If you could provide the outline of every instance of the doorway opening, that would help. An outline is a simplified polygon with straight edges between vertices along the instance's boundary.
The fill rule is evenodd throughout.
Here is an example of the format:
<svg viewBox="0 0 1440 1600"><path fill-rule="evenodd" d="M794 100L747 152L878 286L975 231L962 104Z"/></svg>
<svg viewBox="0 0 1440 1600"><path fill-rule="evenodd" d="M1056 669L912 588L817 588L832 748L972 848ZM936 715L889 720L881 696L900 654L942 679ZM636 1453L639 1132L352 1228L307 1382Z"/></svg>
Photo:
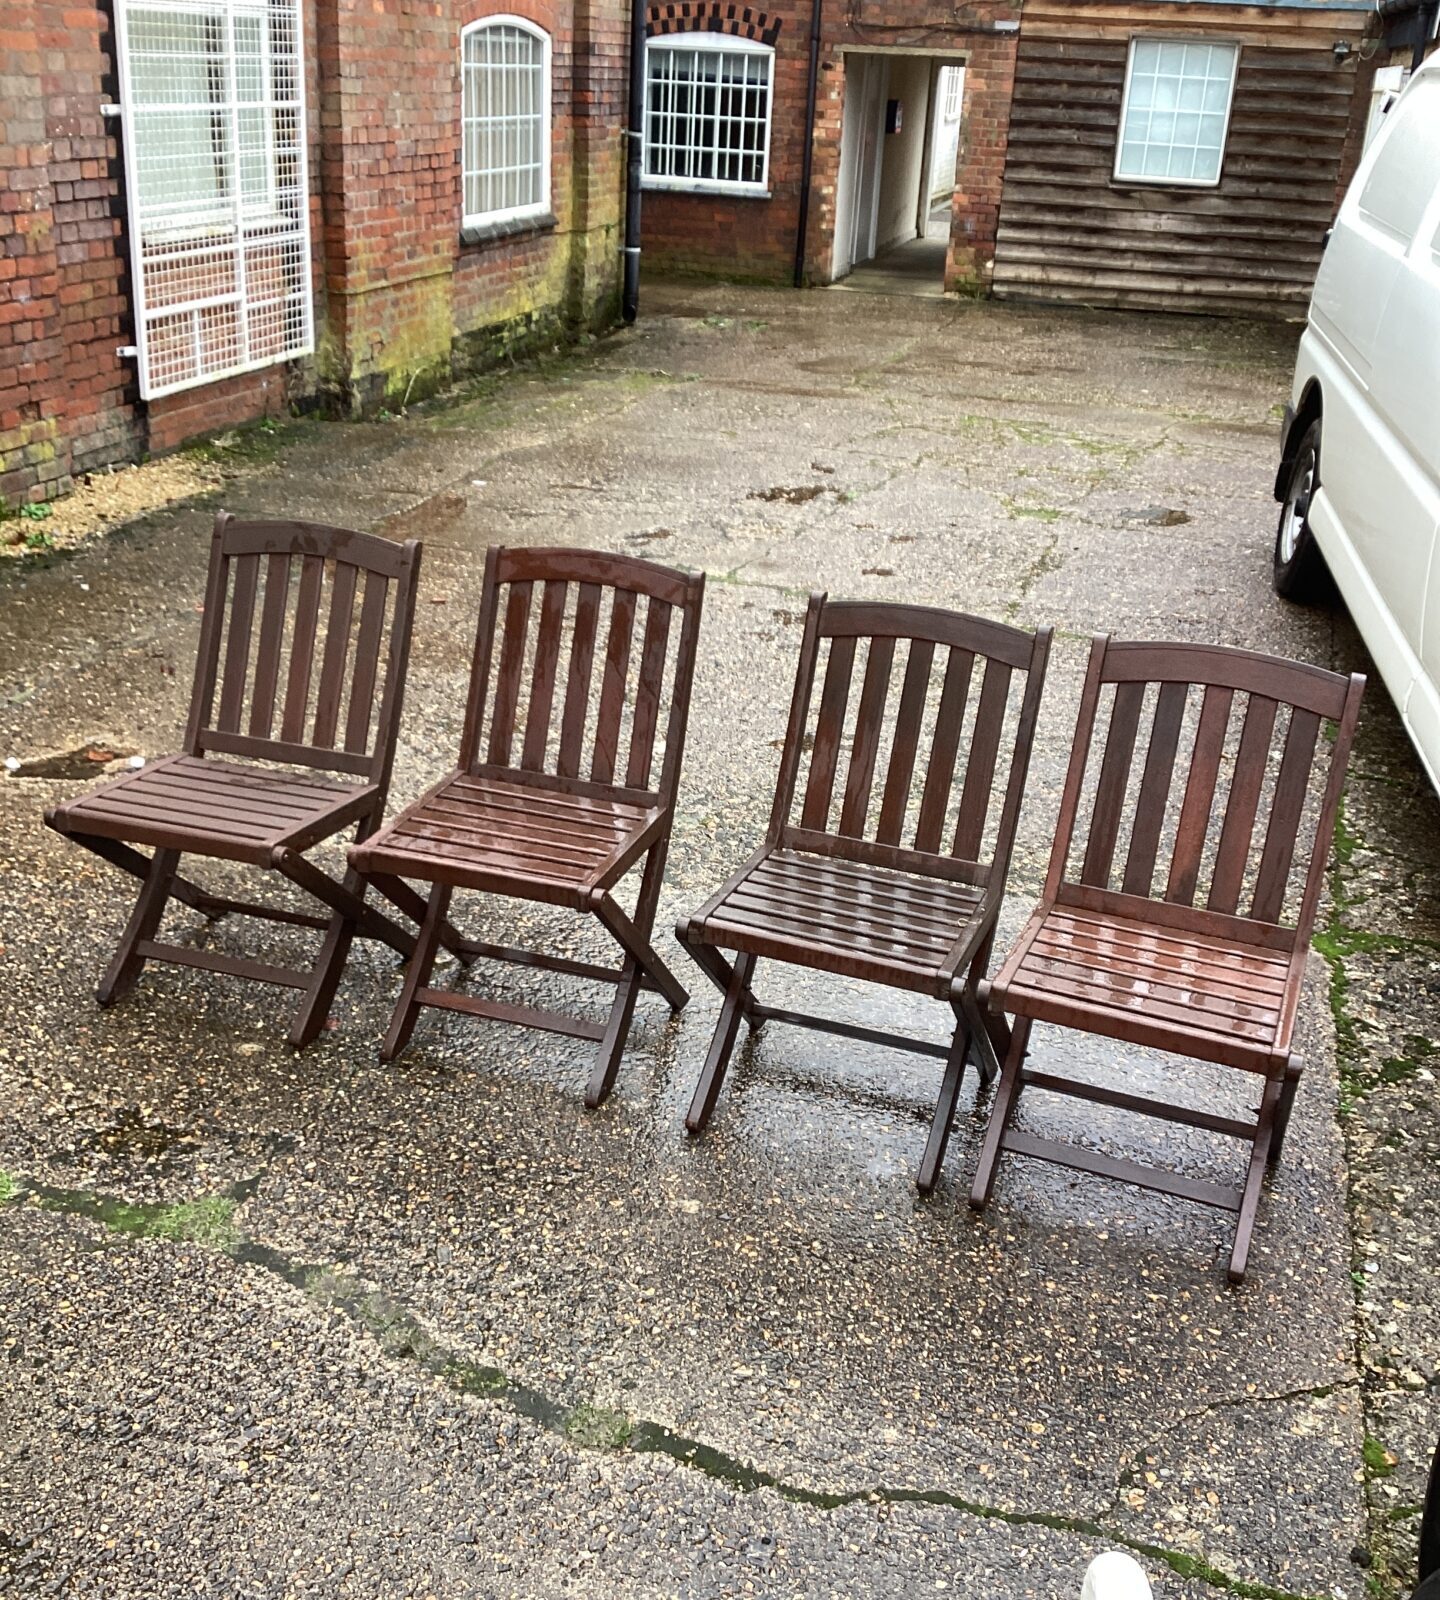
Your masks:
<svg viewBox="0 0 1440 1600"><path fill-rule="evenodd" d="M831 281L837 286L869 292L932 296L943 295L964 93L964 64L955 58L859 51L845 53L845 88Z"/></svg>

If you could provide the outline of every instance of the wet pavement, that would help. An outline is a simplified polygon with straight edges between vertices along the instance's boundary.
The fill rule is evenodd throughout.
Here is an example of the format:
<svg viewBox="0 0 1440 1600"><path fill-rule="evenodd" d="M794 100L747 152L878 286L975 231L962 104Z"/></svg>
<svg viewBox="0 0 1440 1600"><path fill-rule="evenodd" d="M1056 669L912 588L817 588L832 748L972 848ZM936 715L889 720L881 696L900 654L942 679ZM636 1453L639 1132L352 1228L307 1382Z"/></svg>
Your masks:
<svg viewBox="0 0 1440 1600"><path fill-rule="evenodd" d="M922 1202L912 1184L939 1078L935 1062L773 1026L739 1053L709 1134L688 1142L681 1125L718 1002L677 956L695 998L677 1021L643 999L614 1097L599 1114L582 1110L588 1046L429 1012L397 1064L374 1055L400 976L387 950L357 947L322 1041L299 1057L283 1046L283 994L161 966L108 1014L90 996L127 909L126 883L40 826L94 755L171 750L183 722L213 505L423 537L426 563L393 801L408 800L449 763L458 737L482 561L489 542L595 544L709 573L695 704L660 935L749 854L767 816L806 592L923 601L1059 629L1001 936L1013 935L1041 883L1090 632L1220 641L1363 669L1365 652L1342 614L1285 607L1268 588L1277 425L1294 343L1288 329L837 294L657 285L637 330L391 422L299 425L217 499L153 516L51 564L0 575L0 753L41 765L0 784L7 1026L0 1038L0 1593L105 1595L1071 1596L1096 1549L1131 1548L1164 1596L1396 1594L1411 1567L1422 1472L1440 1422L1439 1184L1432 1041L1440 1036L1440 816L1378 681L1368 698L1300 1028L1307 1067L1285 1156L1264 1198L1248 1283L1227 1287L1225 1215L1013 1158L984 1217L964 1203L989 1100L969 1080L939 1190ZM1237 1150L1201 1133L1092 1112L1083 1131L1116 1152L1235 1182ZM785 1000L945 1037L938 1005L762 966L762 987ZM468 917L495 937L603 953L568 916L484 901ZM304 958L305 936L254 924L204 930L182 908L169 931L282 963ZM1140 1084L1163 1081L1155 1057L1036 1032L1035 1046ZM499 997L600 1009L601 997L568 979L488 972L466 980ZM1197 1066L1176 1080L1206 1106L1244 1113L1250 1086ZM1029 1097L1027 1125L1074 1136L1077 1112Z"/></svg>

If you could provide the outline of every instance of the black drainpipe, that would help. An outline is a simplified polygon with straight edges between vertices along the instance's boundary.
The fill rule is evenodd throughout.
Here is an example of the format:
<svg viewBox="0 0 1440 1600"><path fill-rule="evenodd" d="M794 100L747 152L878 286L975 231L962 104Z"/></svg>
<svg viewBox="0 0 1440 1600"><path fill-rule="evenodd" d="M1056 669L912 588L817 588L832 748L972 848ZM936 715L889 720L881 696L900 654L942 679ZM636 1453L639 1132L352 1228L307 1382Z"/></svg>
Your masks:
<svg viewBox="0 0 1440 1600"><path fill-rule="evenodd" d="M629 102L627 144L626 212L623 263L622 314L625 324L633 324L638 316L641 242L641 191L645 94L646 0L632 0L629 76Z"/></svg>
<svg viewBox="0 0 1440 1600"><path fill-rule="evenodd" d="M796 243L793 281L796 288L804 288L807 230L813 160L814 126L817 105L819 58L823 0L812 0L804 148L802 168L800 206Z"/></svg>

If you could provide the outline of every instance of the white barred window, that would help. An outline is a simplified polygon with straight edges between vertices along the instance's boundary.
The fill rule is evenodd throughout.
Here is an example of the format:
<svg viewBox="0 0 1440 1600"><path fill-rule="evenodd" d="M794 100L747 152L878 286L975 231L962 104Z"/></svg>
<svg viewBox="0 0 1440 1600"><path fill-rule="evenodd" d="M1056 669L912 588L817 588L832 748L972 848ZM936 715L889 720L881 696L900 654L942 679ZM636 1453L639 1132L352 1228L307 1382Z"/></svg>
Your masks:
<svg viewBox="0 0 1440 1600"><path fill-rule="evenodd" d="M957 122L961 116L964 73L963 68L945 67L941 69L942 85L942 116L946 122Z"/></svg>
<svg viewBox="0 0 1440 1600"><path fill-rule="evenodd" d="M546 214L550 204L550 40L544 32L524 19L509 16L484 18L462 32L462 168L464 225L486 224Z"/></svg>
<svg viewBox="0 0 1440 1600"><path fill-rule="evenodd" d="M154 397L304 354L313 350L301 23L298 0L120 0L116 6L130 237L142 397Z"/></svg>
<svg viewBox="0 0 1440 1600"><path fill-rule="evenodd" d="M762 193L767 189L774 51L770 46L728 36L720 43L651 40L647 50L647 70L644 178L648 187Z"/></svg>

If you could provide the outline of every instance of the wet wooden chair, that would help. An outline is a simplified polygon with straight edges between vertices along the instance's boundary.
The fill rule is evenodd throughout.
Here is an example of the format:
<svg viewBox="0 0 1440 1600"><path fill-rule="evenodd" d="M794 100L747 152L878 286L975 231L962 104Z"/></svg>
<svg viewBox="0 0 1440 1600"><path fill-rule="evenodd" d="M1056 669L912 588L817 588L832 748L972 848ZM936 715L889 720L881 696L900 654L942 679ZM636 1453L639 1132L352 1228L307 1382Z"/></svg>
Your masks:
<svg viewBox="0 0 1440 1600"><path fill-rule="evenodd" d="M770 824L762 847L693 916L677 924L677 936L725 998L685 1123L691 1133L704 1131L715 1106L741 1023L783 1022L941 1058L945 1063L938 1103L917 1181L929 1193L939 1175L968 1056L973 1051L986 1082L992 1078L1009 1030L980 1014L974 986L987 969L1016 830L1051 637L1048 627L1032 634L985 619L918 606L835 602L817 594L810 598ZM758 1002L751 983L761 957L932 996L950 1006L955 1024L948 1046ZM822 646L829 649L812 729L811 706ZM792 821L801 766L808 748L808 769L797 823ZM852 686L859 658L865 662L858 696Z"/></svg>
<svg viewBox="0 0 1440 1600"><path fill-rule="evenodd" d="M351 854L352 866L405 908L408 878L431 884L417 945L380 1054L388 1061L406 1047L421 1007L435 1007L599 1042L585 1104L597 1107L612 1088L640 990L657 990L678 1011L689 997L650 942L673 821L694 667L705 578L643 561L583 550L496 548L487 554L471 682L457 768ZM618 968L463 937L447 919L455 889L477 890L592 913L619 944L624 958ZM482 956L606 982L617 988L605 1025L582 1018L434 988L429 981L441 943L468 962ZM627 914L611 891L644 860L634 912ZM657 737L664 739L658 777L654 773Z"/></svg>
<svg viewBox="0 0 1440 1600"><path fill-rule="evenodd" d="M306 850L353 825L362 838L380 824L389 784L410 642L421 546L310 523L242 521L223 511L216 517L189 720L181 750L47 811L47 824L143 882L139 897L96 997L108 1006L132 988L147 961L156 960L303 990L288 1039L298 1048L314 1039L326 1020L352 939L357 932L409 954L414 936L364 901L363 886L352 872L338 882L305 858ZM232 913L325 930L314 968L298 971L156 939L171 898L214 920ZM274 870L329 909L321 916L211 894L178 872L185 853Z"/></svg>
<svg viewBox="0 0 1440 1600"><path fill-rule="evenodd" d="M970 1198L977 1210L989 1201L1001 1151L1041 1158L1237 1213L1229 1277L1243 1279L1264 1172L1279 1158L1302 1063L1290 1047L1304 969L1364 682L1279 658L1216 646L1119 642L1099 636L1092 647L1044 896L984 997L1016 1019ZM1027 1067L1024 1063L1034 1021L1043 1021L1254 1073L1262 1082L1260 1105L1253 1121L1222 1116ZM1249 1144L1249 1172L1237 1190L1010 1128L1017 1098L1030 1086L1227 1135ZM1103 696L1108 702L1108 724L1081 851L1075 836ZM1297 849L1308 814L1315 826L1308 861ZM1333 744L1321 739L1325 720L1338 724Z"/></svg>

